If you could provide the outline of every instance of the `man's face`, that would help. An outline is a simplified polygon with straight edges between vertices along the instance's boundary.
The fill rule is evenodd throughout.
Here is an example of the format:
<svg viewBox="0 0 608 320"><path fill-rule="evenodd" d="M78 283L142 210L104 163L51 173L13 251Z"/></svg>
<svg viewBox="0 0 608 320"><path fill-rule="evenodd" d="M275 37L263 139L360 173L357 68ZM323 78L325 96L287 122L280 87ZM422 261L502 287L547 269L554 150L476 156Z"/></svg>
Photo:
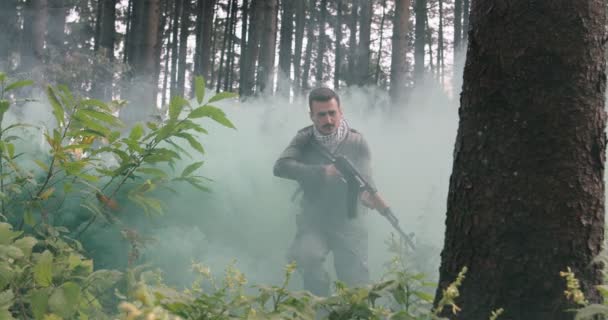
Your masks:
<svg viewBox="0 0 608 320"><path fill-rule="evenodd" d="M331 100L325 101L313 101L311 107L310 116L313 123L317 130L324 135L328 135L334 132L338 128L343 117L342 111L336 100L332 98Z"/></svg>

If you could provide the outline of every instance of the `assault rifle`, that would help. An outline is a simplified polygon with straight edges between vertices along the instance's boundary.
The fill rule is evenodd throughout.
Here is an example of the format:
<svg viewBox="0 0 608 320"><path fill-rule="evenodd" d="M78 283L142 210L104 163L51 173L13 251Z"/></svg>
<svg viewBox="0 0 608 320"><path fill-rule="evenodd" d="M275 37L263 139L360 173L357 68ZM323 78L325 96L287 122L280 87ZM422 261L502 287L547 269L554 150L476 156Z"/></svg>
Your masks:
<svg viewBox="0 0 608 320"><path fill-rule="evenodd" d="M379 194L377 189L370 184L361 174L352 163L349 159L341 155L335 156L332 154L322 146L317 144L319 150L336 168L343 176L349 185L354 184L361 191L367 191L371 197L375 209L388 220L404 241L410 246L412 250L415 250L415 246L412 238L412 234L406 234L401 228L397 218L389 207Z"/></svg>

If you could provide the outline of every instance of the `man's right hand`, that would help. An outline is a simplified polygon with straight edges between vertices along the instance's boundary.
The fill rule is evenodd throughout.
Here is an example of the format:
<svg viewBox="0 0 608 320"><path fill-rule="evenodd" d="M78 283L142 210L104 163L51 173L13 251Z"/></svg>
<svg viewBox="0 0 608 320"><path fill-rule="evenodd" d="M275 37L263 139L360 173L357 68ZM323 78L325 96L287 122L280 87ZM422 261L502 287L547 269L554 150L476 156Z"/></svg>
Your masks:
<svg viewBox="0 0 608 320"><path fill-rule="evenodd" d="M334 164L332 164L324 166L324 172L326 177L341 177L342 175L337 169Z"/></svg>

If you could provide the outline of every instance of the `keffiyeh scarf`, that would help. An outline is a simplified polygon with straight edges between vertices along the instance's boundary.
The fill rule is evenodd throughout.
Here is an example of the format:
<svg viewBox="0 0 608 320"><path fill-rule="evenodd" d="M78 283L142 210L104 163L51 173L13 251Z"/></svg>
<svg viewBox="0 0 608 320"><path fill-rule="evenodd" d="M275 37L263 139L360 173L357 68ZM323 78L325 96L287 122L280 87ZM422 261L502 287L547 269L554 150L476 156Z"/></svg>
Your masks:
<svg viewBox="0 0 608 320"><path fill-rule="evenodd" d="M348 132L349 128L348 124L346 120L342 119L340 124L337 130L332 133L328 135L324 135L320 132L319 132L315 126L313 126L313 130L314 136L317 141L331 152L333 153L340 143L346 136Z"/></svg>

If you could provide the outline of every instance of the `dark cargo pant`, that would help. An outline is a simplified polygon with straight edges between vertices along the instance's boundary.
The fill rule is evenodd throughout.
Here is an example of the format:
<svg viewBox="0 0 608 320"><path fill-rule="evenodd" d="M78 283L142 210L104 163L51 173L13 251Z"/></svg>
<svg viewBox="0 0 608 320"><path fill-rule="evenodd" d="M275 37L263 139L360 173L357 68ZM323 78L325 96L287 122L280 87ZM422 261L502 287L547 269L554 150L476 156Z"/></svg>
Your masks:
<svg viewBox="0 0 608 320"><path fill-rule="evenodd" d="M305 289L319 296L328 296L330 291L330 281L328 273L324 268L324 262L329 252L333 252L336 274L339 280L350 286L364 285L369 282L368 255L368 242L367 233L361 225L345 223L332 227L331 223L323 224L318 221L312 221L301 214L297 218L297 233L290 250L290 259L296 261L298 270L302 276Z"/></svg>

